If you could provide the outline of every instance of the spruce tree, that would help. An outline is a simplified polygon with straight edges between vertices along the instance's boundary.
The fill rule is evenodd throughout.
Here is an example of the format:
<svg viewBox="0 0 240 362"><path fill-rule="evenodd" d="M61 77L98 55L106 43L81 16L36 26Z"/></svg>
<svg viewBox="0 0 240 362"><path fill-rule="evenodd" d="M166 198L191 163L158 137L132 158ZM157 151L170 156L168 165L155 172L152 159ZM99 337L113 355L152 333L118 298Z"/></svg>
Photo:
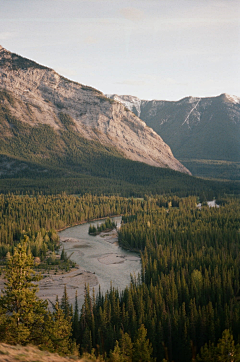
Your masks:
<svg viewBox="0 0 240 362"><path fill-rule="evenodd" d="M147 338L147 331L143 324L142 324L138 330L135 342L134 341L133 352L133 362L153 362L154 360L151 356L153 351L152 346L148 339Z"/></svg>
<svg viewBox="0 0 240 362"><path fill-rule="evenodd" d="M73 326L73 337L76 341L77 343L79 340L80 329L79 320L79 312L77 291L76 290L75 299L75 304L73 318L72 324Z"/></svg>
<svg viewBox="0 0 240 362"><path fill-rule="evenodd" d="M37 285L33 283L41 279L40 275L36 275L33 270L33 258L31 254L27 254L26 244L19 244L14 250L13 256L10 256L7 262L5 276L6 280L5 287L0 298L0 310L1 314L0 335L1 340L11 344L24 344L29 343L38 344L41 340L44 327L44 317L47 312L47 302L39 299L36 294L38 290Z"/></svg>
<svg viewBox="0 0 240 362"><path fill-rule="evenodd" d="M57 353L61 355L76 354L77 350L76 343L71 340L72 328L71 317L69 316L65 318L63 310L59 306L58 302L56 302L53 313L49 313L46 320L45 327L44 340L41 346L43 348L45 348L51 352Z"/></svg>
<svg viewBox="0 0 240 362"><path fill-rule="evenodd" d="M133 344L131 338L128 333L125 333L121 332L122 335L119 343L120 347L121 355L124 361L129 362L133 361L132 360L133 348Z"/></svg>
<svg viewBox="0 0 240 362"><path fill-rule="evenodd" d="M68 316L72 317L71 306L69 302L69 298L67 292L66 283L64 287L64 292L62 297L61 300L61 304L60 306L64 313L65 318L70 317Z"/></svg>

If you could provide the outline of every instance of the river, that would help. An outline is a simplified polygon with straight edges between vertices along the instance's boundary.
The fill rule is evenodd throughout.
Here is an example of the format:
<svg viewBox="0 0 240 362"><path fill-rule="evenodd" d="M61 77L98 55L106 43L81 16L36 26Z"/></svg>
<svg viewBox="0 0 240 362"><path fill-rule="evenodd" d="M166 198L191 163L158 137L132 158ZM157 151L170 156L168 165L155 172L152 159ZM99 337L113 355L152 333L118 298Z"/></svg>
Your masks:
<svg viewBox="0 0 240 362"><path fill-rule="evenodd" d="M68 256L79 265L80 269L94 274L96 280L94 286L96 293L100 284L102 293L109 290L111 282L113 287L121 291L130 283L130 274L137 276L141 269L141 263L139 255L137 253L125 250L118 246L116 232L106 233L102 233L96 236L89 235L88 231L90 223L80 225L76 226L64 230L59 233L61 244ZM113 219L119 227L121 223L121 217L115 217ZM91 223L93 225L101 224L105 220L98 220Z"/></svg>

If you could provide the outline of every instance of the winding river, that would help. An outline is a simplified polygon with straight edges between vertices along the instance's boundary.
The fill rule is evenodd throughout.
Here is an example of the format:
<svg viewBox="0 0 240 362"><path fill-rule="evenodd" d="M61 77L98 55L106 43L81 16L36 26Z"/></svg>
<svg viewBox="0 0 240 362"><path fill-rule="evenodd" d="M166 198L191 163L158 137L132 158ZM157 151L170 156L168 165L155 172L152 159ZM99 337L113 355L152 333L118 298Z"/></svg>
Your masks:
<svg viewBox="0 0 240 362"><path fill-rule="evenodd" d="M90 275L94 274L95 280L94 291L98 291L99 284L101 287L101 291L106 292L110 287L111 283L114 288L118 288L119 291L123 290L130 282L130 274L137 276L141 269L141 263L139 255L136 253L125 250L118 246L117 239L117 235L116 231L108 233L102 233L96 236L88 235L89 223L84 224L69 228L59 233L61 244L68 256L79 265L80 269L89 272ZM112 218L120 227L121 217ZM105 220L99 220L90 223L93 225L101 224Z"/></svg>

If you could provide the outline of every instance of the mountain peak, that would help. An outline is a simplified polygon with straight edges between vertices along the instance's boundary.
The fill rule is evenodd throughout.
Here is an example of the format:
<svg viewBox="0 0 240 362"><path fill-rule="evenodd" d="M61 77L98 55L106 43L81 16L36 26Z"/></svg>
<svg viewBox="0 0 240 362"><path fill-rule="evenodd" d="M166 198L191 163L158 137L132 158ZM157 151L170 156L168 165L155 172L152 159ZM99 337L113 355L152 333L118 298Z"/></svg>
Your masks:
<svg viewBox="0 0 240 362"><path fill-rule="evenodd" d="M0 59L5 55L8 53L11 54L11 53L7 51L4 47L0 45Z"/></svg>
<svg viewBox="0 0 240 362"><path fill-rule="evenodd" d="M219 97L222 101L230 103L239 104L240 104L240 98L234 95L230 95L226 93L224 93L219 96Z"/></svg>
<svg viewBox="0 0 240 362"><path fill-rule="evenodd" d="M111 99L112 99L117 102L122 104L128 109L134 113L139 117L140 117L141 111L141 104L142 100L135 96L126 95L108 94L106 96Z"/></svg>
<svg viewBox="0 0 240 362"><path fill-rule="evenodd" d="M190 173L179 161L175 159L170 148L159 135L155 132L119 102L112 101L95 89L66 79L51 69L38 64L33 61L7 51L0 51L0 89L11 93L14 102L8 104L8 110L18 121L23 122L34 128L41 124L50 126L56 132L65 132L66 128L71 126L79 137L98 142L103 145L114 149L125 158L141 162L158 167L169 168L186 173ZM140 101L135 98L134 108L140 109Z"/></svg>
<svg viewBox="0 0 240 362"><path fill-rule="evenodd" d="M0 45L0 67L5 69L12 70L24 69L25 70L29 68L48 69L48 68L37 63L36 62L26 58L14 53L12 53Z"/></svg>
<svg viewBox="0 0 240 362"><path fill-rule="evenodd" d="M171 148L175 157L179 158L195 175L200 176L218 178L224 178L239 179L239 170L237 165L240 160L240 146L239 142L240 130L240 97L224 93L217 96L200 98L194 97L186 97L178 101L141 101L140 117L147 125L155 130Z"/></svg>

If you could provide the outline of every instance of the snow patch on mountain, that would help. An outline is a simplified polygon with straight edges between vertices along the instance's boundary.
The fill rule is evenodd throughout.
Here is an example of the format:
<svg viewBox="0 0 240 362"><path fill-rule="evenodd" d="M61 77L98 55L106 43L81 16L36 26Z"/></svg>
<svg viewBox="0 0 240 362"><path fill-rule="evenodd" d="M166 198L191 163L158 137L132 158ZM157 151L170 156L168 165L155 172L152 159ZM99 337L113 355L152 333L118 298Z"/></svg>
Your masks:
<svg viewBox="0 0 240 362"><path fill-rule="evenodd" d="M240 104L240 98L234 95L230 95L226 94L226 98L231 102L235 104Z"/></svg>
<svg viewBox="0 0 240 362"><path fill-rule="evenodd" d="M197 115L197 120L200 121L200 113L198 112L194 112L195 111L199 104L200 100L199 98L197 102L198 103L196 103L187 116L182 124L182 126L185 124L187 124L190 129L189 119L191 115L193 112L196 114L194 114L196 118ZM191 101L190 103L192 103Z"/></svg>
<svg viewBox="0 0 240 362"><path fill-rule="evenodd" d="M114 94L106 94L106 97L110 98L122 104L128 109L133 112L135 107L137 114L137 116L140 117L141 113L141 102L142 102L139 98L132 96L127 96L125 95L121 96Z"/></svg>

